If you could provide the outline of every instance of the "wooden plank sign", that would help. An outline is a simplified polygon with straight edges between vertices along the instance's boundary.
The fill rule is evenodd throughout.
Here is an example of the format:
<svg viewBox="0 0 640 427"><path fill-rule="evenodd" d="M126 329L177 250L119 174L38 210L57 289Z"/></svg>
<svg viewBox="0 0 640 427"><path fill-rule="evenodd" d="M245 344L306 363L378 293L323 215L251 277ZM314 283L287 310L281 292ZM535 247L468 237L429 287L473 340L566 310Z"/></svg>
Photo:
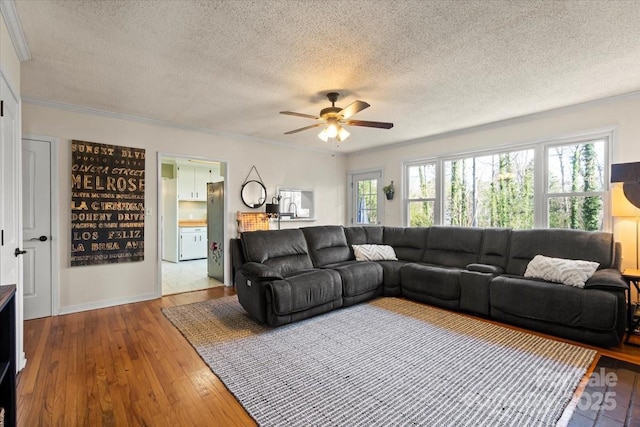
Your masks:
<svg viewBox="0 0 640 427"><path fill-rule="evenodd" d="M139 261L144 260L144 228L145 150L141 149L89 142L73 140L71 148L72 160L71 187L72 191L71 206L71 266L78 266Z"/></svg>

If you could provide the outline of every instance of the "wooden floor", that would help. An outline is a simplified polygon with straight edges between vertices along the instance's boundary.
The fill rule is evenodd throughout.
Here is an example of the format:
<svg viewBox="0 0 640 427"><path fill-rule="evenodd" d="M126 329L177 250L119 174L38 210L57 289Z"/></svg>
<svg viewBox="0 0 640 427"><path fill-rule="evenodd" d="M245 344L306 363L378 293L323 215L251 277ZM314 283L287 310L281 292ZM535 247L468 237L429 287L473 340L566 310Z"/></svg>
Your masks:
<svg viewBox="0 0 640 427"><path fill-rule="evenodd" d="M208 290L170 296L151 301L29 321L25 322L24 338L27 366L19 375L18 390L18 426L24 426L223 426L253 426L254 422L182 336L161 313L161 308L235 294L230 288L216 288ZM622 345L615 349L596 349L601 353L640 365L640 347Z"/></svg>
<svg viewBox="0 0 640 427"><path fill-rule="evenodd" d="M19 375L18 388L18 426L42 426L253 426L254 422L177 330L161 313L161 308L234 294L230 288L214 288L209 290L180 294L150 301L25 322L24 337L27 366Z"/></svg>

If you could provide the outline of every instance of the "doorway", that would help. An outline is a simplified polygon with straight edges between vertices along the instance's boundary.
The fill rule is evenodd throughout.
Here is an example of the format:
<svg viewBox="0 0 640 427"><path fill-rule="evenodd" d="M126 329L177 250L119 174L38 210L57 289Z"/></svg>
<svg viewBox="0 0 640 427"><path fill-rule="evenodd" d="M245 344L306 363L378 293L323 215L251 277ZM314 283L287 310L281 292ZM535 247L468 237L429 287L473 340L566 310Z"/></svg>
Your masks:
<svg viewBox="0 0 640 427"><path fill-rule="evenodd" d="M382 170L371 170L373 171L355 172L349 173L349 209L350 223L353 225L380 225L384 216L382 199L380 196L382 192Z"/></svg>
<svg viewBox="0 0 640 427"><path fill-rule="evenodd" d="M58 315L58 245L52 242L58 236L57 227L56 211L53 207L58 205L57 194L57 142L55 138L31 136L24 136L22 140L22 186L23 228L23 248L25 252L23 262L23 286L24 320Z"/></svg>
<svg viewBox="0 0 640 427"><path fill-rule="evenodd" d="M167 295L224 286L226 279L225 257L227 236L226 200L227 162L216 159L158 153L158 181L159 195L158 199L159 233L159 284L162 295Z"/></svg>

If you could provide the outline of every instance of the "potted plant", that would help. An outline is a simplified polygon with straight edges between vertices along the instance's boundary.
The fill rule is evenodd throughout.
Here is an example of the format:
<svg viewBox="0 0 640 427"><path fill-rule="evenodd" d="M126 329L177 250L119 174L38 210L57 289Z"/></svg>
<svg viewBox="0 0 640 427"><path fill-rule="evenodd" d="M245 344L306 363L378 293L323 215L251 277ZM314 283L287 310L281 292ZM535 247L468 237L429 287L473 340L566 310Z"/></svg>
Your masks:
<svg viewBox="0 0 640 427"><path fill-rule="evenodd" d="M383 188L383 192L385 193L387 201L388 200L392 200L394 195L395 190L393 185L393 181L391 181L391 183Z"/></svg>

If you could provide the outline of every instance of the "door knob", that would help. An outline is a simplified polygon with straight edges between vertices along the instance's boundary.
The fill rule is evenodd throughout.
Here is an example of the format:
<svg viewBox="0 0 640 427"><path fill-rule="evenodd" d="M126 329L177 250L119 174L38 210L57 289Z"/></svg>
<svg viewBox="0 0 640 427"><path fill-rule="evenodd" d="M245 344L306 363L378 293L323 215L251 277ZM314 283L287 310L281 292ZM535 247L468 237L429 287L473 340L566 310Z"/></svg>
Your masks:
<svg viewBox="0 0 640 427"><path fill-rule="evenodd" d="M47 236L43 236L45 235L41 236L36 238L35 237L30 239L30 241L33 241L38 240L44 242L48 240Z"/></svg>
<svg viewBox="0 0 640 427"><path fill-rule="evenodd" d="M18 248L16 248L14 253L15 257L19 256L20 255L26 254L28 252L25 250L21 250Z"/></svg>

